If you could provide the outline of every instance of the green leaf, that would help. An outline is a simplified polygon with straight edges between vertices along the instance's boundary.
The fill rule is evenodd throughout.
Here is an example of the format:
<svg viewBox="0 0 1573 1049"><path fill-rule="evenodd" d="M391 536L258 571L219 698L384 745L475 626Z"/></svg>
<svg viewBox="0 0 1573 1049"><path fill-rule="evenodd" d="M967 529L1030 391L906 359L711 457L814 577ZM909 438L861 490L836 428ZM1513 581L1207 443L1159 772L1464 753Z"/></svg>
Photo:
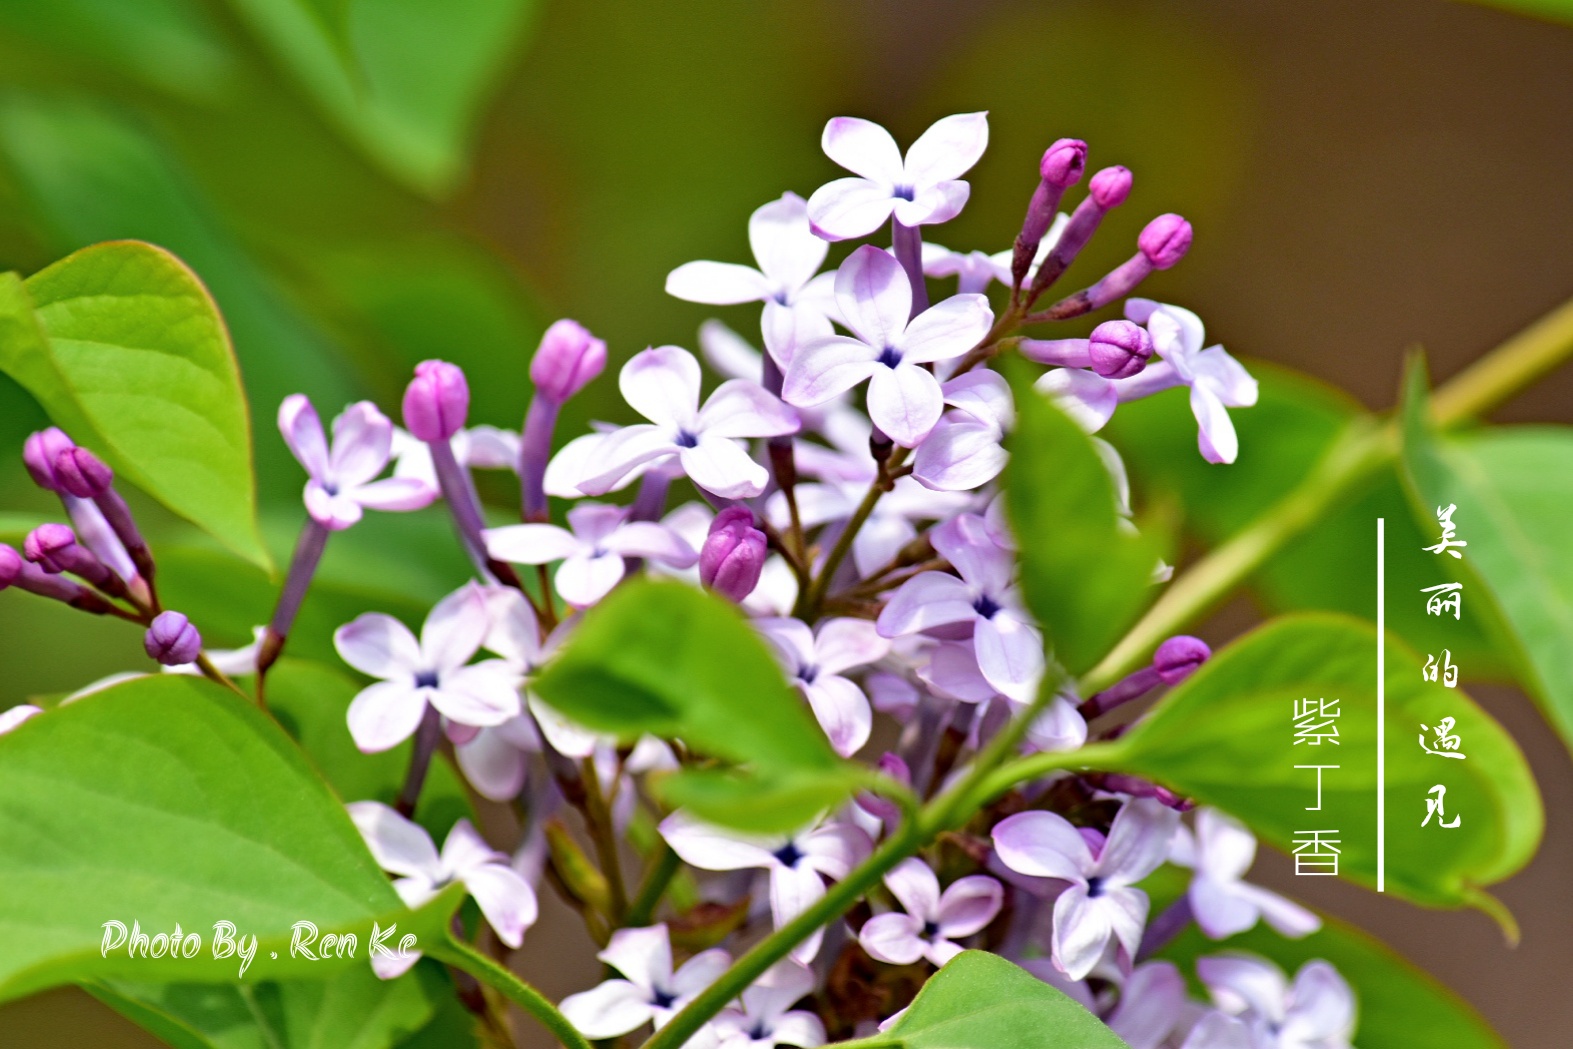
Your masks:
<svg viewBox="0 0 1573 1049"><path fill-rule="evenodd" d="M1158 954L1189 971L1198 957L1225 951L1242 950L1270 959L1291 976L1306 962L1317 958L1330 962L1355 990L1358 1010L1357 1042L1363 1046L1446 1046L1450 1049L1508 1049L1506 1044L1467 1002L1388 946L1350 924L1323 915L1323 929L1302 939L1288 939L1261 924L1249 931L1220 942L1209 940L1193 924Z"/></svg>
<svg viewBox="0 0 1573 1049"><path fill-rule="evenodd" d="M1573 0L1470 0L1478 5L1497 7L1512 12L1564 23L1573 23Z"/></svg>
<svg viewBox="0 0 1573 1049"><path fill-rule="evenodd" d="M1170 692L1136 727L1111 745L1110 766L1153 778L1184 794L1232 813L1284 852L1291 852L1298 831L1332 829L1339 833L1339 875L1369 885L1376 879L1376 632L1370 625L1340 616L1312 612L1274 620L1216 654L1193 676ZM1476 905L1510 922L1483 889L1523 868L1538 846L1544 823L1540 795L1524 757L1506 731L1462 692L1423 680L1421 661L1390 635L1385 648L1386 765L1386 891L1430 906ZM1305 698L1339 701L1338 744L1295 745L1294 703ZM1453 761L1425 753L1418 740L1444 717L1453 717L1466 759ZM1446 817L1460 816L1459 827L1422 826L1429 790L1438 783L1446 786ZM1306 811L1316 804L1316 772L1295 765L1338 765L1323 772L1321 811Z"/></svg>
<svg viewBox="0 0 1573 1049"><path fill-rule="evenodd" d="M1057 989L997 955L971 949L960 954L931 977L910 1006L893 1025L871 1040L883 1044L893 1040L910 1049L1128 1049L1126 1043L1083 1007Z"/></svg>
<svg viewBox="0 0 1573 1049"><path fill-rule="evenodd" d="M117 242L84 249L32 276L20 287L13 281L0 285L1 331L6 337L0 363L54 418L155 498L253 562L266 567L271 563L258 535L249 414L224 323L205 288L181 262L163 249L139 242Z"/></svg>
<svg viewBox="0 0 1573 1049"><path fill-rule="evenodd" d="M429 195L447 192L464 173L479 106L495 84L534 7L528 0L385 0L350 5L347 14L348 65L345 51L323 26L323 7L343 4L343 0L229 0L281 66L301 84L328 117L369 156L392 175Z"/></svg>
<svg viewBox="0 0 1573 1049"><path fill-rule="evenodd" d="M1010 370L1019 419L1003 481L1012 528L1020 538L1021 584L1029 607L1046 634L1047 643L1060 663L1074 675L1087 669L1106 653L1152 596L1152 574L1159 557L1156 544L1121 528L1113 481L1091 440L1078 426L1030 386L1025 368ZM1052 541L1030 541L1030 537L1052 537Z"/></svg>
<svg viewBox="0 0 1573 1049"><path fill-rule="evenodd" d="M240 969L236 958L213 959L210 938L216 921L231 921L241 936L257 936L257 951L245 979L327 977L340 968L367 966L368 938L374 922L431 943L442 935L463 891L456 886L415 913L404 908L342 808L288 737L253 705L201 678L148 676L96 693L31 720L0 739L0 931L0 1001L63 983L100 979L234 981ZM128 959L123 948L102 956L103 923L112 919L159 933L180 927L203 936L203 949L190 959ZM305 919L327 932L355 932L361 940L355 958L309 960L290 953L291 927Z"/></svg>
<svg viewBox="0 0 1573 1049"><path fill-rule="evenodd" d="M1566 743L1573 748L1573 663L1567 659L1573 636L1573 526L1567 511L1573 504L1573 429L1562 427L1489 428L1457 437L1438 437L1425 423L1423 377L1417 373L1406 401L1404 424L1404 465L1418 497L1417 511L1426 524L1426 546L1439 542L1438 511L1453 504L1457 538L1467 541L1460 560L1414 548L1406 556L1424 564L1431 582L1464 581L1465 619L1493 608L1501 613L1522 656L1521 680ZM1477 579L1489 597L1485 604L1472 602ZM1464 655L1454 650L1453 663L1463 664Z"/></svg>
<svg viewBox="0 0 1573 1049"><path fill-rule="evenodd" d="M630 742L645 733L680 739L701 754L748 766L746 772L730 776L681 774L665 781L671 796L695 804L703 817L750 829L793 830L805 821L791 817L831 807L849 794L854 784L760 637L734 605L685 583L644 580L625 585L589 612L564 649L532 687L543 700L577 722Z"/></svg>

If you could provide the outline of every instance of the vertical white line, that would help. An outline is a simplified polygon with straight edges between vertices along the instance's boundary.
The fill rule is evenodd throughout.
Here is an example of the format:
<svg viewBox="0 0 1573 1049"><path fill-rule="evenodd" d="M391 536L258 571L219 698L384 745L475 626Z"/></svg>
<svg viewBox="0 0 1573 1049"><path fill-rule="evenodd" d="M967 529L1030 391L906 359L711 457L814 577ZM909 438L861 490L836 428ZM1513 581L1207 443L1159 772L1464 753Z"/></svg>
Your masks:
<svg viewBox="0 0 1573 1049"><path fill-rule="evenodd" d="M1385 518L1378 518L1376 524L1377 551L1376 598L1377 649L1376 656L1376 704L1377 708L1376 759L1377 786L1376 791L1376 890L1380 893L1385 892L1385 578L1385 547L1384 538Z"/></svg>

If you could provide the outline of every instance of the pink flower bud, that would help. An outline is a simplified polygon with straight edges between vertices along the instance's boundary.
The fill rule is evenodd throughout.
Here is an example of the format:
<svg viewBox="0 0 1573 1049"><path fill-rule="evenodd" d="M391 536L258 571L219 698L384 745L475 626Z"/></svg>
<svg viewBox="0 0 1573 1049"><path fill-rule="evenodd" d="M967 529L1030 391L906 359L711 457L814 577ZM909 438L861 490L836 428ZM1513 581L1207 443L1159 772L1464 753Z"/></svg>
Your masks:
<svg viewBox="0 0 1573 1049"><path fill-rule="evenodd" d="M573 320L563 319L551 325L544 335L530 366L530 376L538 393L559 404L565 402L601 373L606 363L606 345Z"/></svg>
<svg viewBox="0 0 1573 1049"><path fill-rule="evenodd" d="M1087 151L1086 143L1080 140L1066 138L1055 141L1044 154L1040 163L1040 175L1043 181L1055 187L1063 189L1079 181L1084 171Z"/></svg>
<svg viewBox="0 0 1573 1049"><path fill-rule="evenodd" d="M1122 166L1113 166L1098 171L1089 182L1089 193L1096 203L1105 210L1117 207L1126 200L1131 189L1133 177L1130 171Z"/></svg>
<svg viewBox="0 0 1573 1049"><path fill-rule="evenodd" d="M1097 374L1109 379L1125 378L1134 375L1142 370L1154 352L1151 338L1145 329L1127 320L1113 320L1101 324L1091 332L1088 348L1092 366Z"/></svg>
<svg viewBox="0 0 1573 1049"><path fill-rule="evenodd" d="M74 442L59 428L53 427L31 434L24 443L23 462L29 474L38 486L50 491L60 491L60 485L55 475L55 465L59 454L74 447Z"/></svg>
<svg viewBox="0 0 1573 1049"><path fill-rule="evenodd" d="M407 388L403 402L403 416L406 429L419 440L430 443L448 440L465 425L469 404L469 391L464 374L458 366L439 360L426 360L416 366L414 378Z"/></svg>
<svg viewBox="0 0 1573 1049"><path fill-rule="evenodd" d="M757 586L768 551L768 541L764 533L755 527L753 513L745 506L735 505L723 510L716 516L700 552L699 567L702 584L731 600L741 602Z"/></svg>
<svg viewBox="0 0 1573 1049"><path fill-rule="evenodd" d="M24 566L23 558L15 549L8 545L0 544L0 590L4 590L12 585L22 573Z"/></svg>
<svg viewBox="0 0 1573 1049"><path fill-rule="evenodd" d="M70 526L54 523L47 523L37 527L25 537L23 551L27 560L36 563L47 572L54 574L67 570L62 558L76 545L76 537Z"/></svg>
<svg viewBox="0 0 1573 1049"><path fill-rule="evenodd" d="M1168 639L1158 646L1153 659L1153 666L1164 683L1172 686L1184 680L1210 657L1210 648L1206 643L1195 637L1180 635Z"/></svg>
<svg viewBox="0 0 1573 1049"><path fill-rule="evenodd" d="M1179 262L1187 252L1192 242L1192 228L1189 222L1179 215L1170 213L1158 216L1145 227L1138 239L1138 248L1153 267L1160 270L1167 269Z"/></svg>
<svg viewBox="0 0 1573 1049"><path fill-rule="evenodd" d="M201 653L202 643L200 634L184 615L176 611L166 611L159 614L152 622L144 636L144 647L149 657L166 666L175 666L194 662Z"/></svg>
<svg viewBox="0 0 1573 1049"><path fill-rule="evenodd" d="M86 448L77 446L59 453L55 462L55 477L60 486L69 494L81 498L95 498L110 490L114 475L112 469Z"/></svg>

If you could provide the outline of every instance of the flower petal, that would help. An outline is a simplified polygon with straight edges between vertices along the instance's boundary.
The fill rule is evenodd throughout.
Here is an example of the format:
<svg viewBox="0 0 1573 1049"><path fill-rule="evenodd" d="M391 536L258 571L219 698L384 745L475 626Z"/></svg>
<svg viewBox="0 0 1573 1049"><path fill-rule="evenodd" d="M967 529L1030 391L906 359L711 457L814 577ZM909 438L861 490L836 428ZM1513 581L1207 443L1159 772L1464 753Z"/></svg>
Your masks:
<svg viewBox="0 0 1573 1049"><path fill-rule="evenodd" d="M632 983L648 992L656 987L669 984L672 976L672 957L667 927L663 923L651 926L621 929L613 933L606 947L596 957L620 972Z"/></svg>
<svg viewBox="0 0 1573 1049"><path fill-rule="evenodd" d="M489 660L484 662L458 668L443 675L440 688L430 691L430 702L445 716L462 724L483 727L497 726L522 713L517 689L519 677L503 660Z"/></svg>
<svg viewBox="0 0 1573 1049"><path fill-rule="evenodd" d="M652 1019L653 1010L645 992L627 980L611 979L594 988L564 998L559 1005L560 1012L587 1038L593 1040L618 1037L634 1030Z"/></svg>
<svg viewBox="0 0 1573 1049"><path fill-rule="evenodd" d="M993 325L993 314L986 296L979 294L958 294L942 301L919 314L907 327L899 342L904 360L913 363L928 363L960 356L978 344ZM989 372L975 372L980 376L988 376Z"/></svg>
<svg viewBox="0 0 1573 1049"><path fill-rule="evenodd" d="M488 863L472 869L463 876L463 882L503 944L516 949L521 945L525 930L534 924L538 915L538 904L534 890L516 871L502 863Z"/></svg>
<svg viewBox="0 0 1573 1049"><path fill-rule="evenodd" d="M897 203L889 185L857 177L835 179L818 188L808 200L808 211L815 233L826 240L837 241L866 236L880 228L890 217Z"/></svg>
<svg viewBox="0 0 1573 1049"><path fill-rule="evenodd" d="M941 893L938 879L929 865L920 859L913 857L900 862L883 877L885 885L908 914L919 922L919 929L926 922L937 921L941 902Z"/></svg>
<svg viewBox="0 0 1573 1049"><path fill-rule="evenodd" d="M632 522L622 526L605 539L604 545L607 550L628 557L641 557L660 561L674 568L688 568L697 562L698 554L690 544L669 528L653 522Z"/></svg>
<svg viewBox="0 0 1573 1049"><path fill-rule="evenodd" d="M382 613L365 613L334 631L334 643L340 657L354 669L373 677L398 680L404 683L422 668L423 659L420 646L415 637L400 621Z"/></svg>
<svg viewBox="0 0 1573 1049"><path fill-rule="evenodd" d="M696 484L717 496L727 499L753 498L762 492L769 479L767 471L751 459L740 444L732 439L702 436L694 447L680 449L679 458L686 476Z"/></svg>
<svg viewBox="0 0 1573 1049"><path fill-rule="evenodd" d="M876 355L887 347L898 346L909 319L912 302L911 284L901 264L888 252L872 245L864 245L852 252L837 270L835 282L836 299L844 320L855 335L874 349Z"/></svg>
<svg viewBox="0 0 1573 1049"><path fill-rule="evenodd" d="M818 271L828 253L828 244L813 233L808 217L806 202L795 193L787 192L780 198L756 209L750 217L748 231L752 252L768 282L783 291L796 291L808 283Z"/></svg>
<svg viewBox="0 0 1573 1049"><path fill-rule="evenodd" d="M987 681L1008 698L1022 704L1029 703L1035 695L1044 670L1043 639L1038 630L1013 613L1004 610L991 618L978 620L974 633L974 645L980 669Z"/></svg>
<svg viewBox="0 0 1573 1049"><path fill-rule="evenodd" d="M834 335L800 344L785 372L783 384L783 398L790 404L805 408L818 405L852 388L870 377L877 368L876 351L860 340Z"/></svg>
<svg viewBox="0 0 1573 1049"><path fill-rule="evenodd" d="M576 491L564 492L564 497L577 498L583 495L601 495L624 486L646 464L681 451L671 433L661 426L637 424L602 435L595 435L593 444L575 450L575 458L565 461L553 482L564 489L571 487ZM579 442L575 441L566 446L553 461L554 466ZM553 472L549 464L548 475Z"/></svg>
<svg viewBox="0 0 1573 1049"><path fill-rule="evenodd" d="M946 573L932 571L922 573L905 582L889 601L877 620L877 629L882 636L893 638L952 623L970 622L977 618L970 589L963 581Z"/></svg>
<svg viewBox="0 0 1573 1049"><path fill-rule="evenodd" d="M344 487L356 487L370 480L386 466L391 453L393 425L370 401L362 401L348 407L334 419L332 445L329 457L329 471L335 482Z"/></svg>
<svg viewBox="0 0 1573 1049"><path fill-rule="evenodd" d="M903 171L907 182L914 186L924 186L958 178L974 166L986 150L989 132L986 111L948 116L934 123L908 148Z"/></svg>
<svg viewBox="0 0 1573 1049"><path fill-rule="evenodd" d="M918 448L913 461L913 478L929 489L949 492L970 491L988 483L1001 473L1009 457L1000 440L1000 430L960 410L945 413L935 428Z"/></svg>
<svg viewBox="0 0 1573 1049"><path fill-rule="evenodd" d="M569 557L577 551L580 545L579 540L565 529L550 524L522 524L486 529L483 533L488 553L495 559L521 564L543 564Z"/></svg>
<svg viewBox="0 0 1573 1049"><path fill-rule="evenodd" d="M1203 806L1196 814L1196 834L1197 866L1211 876L1222 881L1238 880L1244 876L1254 861L1257 843L1255 837L1243 824L1217 809Z"/></svg>
<svg viewBox="0 0 1573 1049"><path fill-rule="evenodd" d="M372 685L361 691L351 703L346 716L351 735L359 749L366 753L376 753L390 749L414 734L425 712L426 704L424 690L417 689L406 681L384 681Z"/></svg>
<svg viewBox="0 0 1573 1049"><path fill-rule="evenodd" d="M667 277L665 287L666 293L682 300L706 304L725 305L761 301L769 298L773 291L770 281L761 272L749 266L709 261L693 261L677 267Z"/></svg>
<svg viewBox="0 0 1573 1049"><path fill-rule="evenodd" d="M283 399L278 412L278 426L287 446L312 479L322 480L327 478L329 470L329 458L325 435L317 411L304 394L292 394Z"/></svg>
<svg viewBox="0 0 1573 1049"><path fill-rule="evenodd" d="M1226 954L1198 958L1195 967L1198 978L1207 986L1214 999L1226 1012L1237 1013L1252 1010L1271 1023L1281 1023L1284 1017L1288 983L1275 965L1257 957L1237 954Z"/></svg>
<svg viewBox="0 0 1573 1049"><path fill-rule="evenodd" d="M1074 882L1083 880L1094 862L1088 844L1075 827L1058 814L1036 810L1016 814L1001 821L993 828L992 837L995 850L1002 862L1012 870L1029 876L1055 878Z"/></svg>
<svg viewBox="0 0 1573 1049"><path fill-rule="evenodd" d="M619 389L626 402L651 422L667 427L684 427L691 424L698 408L701 377L699 362L687 351L677 346L663 346L643 351L630 359L620 372Z"/></svg>
<svg viewBox="0 0 1573 1049"><path fill-rule="evenodd" d="M1112 416L1119 402L1117 389L1110 381L1089 370L1069 368L1057 368L1046 373L1034 383L1035 390L1049 397L1087 433L1094 433L1101 429Z"/></svg>
<svg viewBox="0 0 1573 1049"><path fill-rule="evenodd" d="M676 970L671 981L671 990L682 998L691 998L706 989L730 967L731 959L725 950L714 948L696 954Z"/></svg>
<svg viewBox="0 0 1573 1049"><path fill-rule="evenodd" d="M938 422L943 411L943 396L938 382L930 372L917 365L904 362L892 368L876 367L870 379L867 401L869 415L876 425L897 444L907 448L914 448L928 436Z"/></svg>
<svg viewBox="0 0 1573 1049"><path fill-rule="evenodd" d="M1168 962L1147 962L1135 968L1121 989L1119 1004L1109 1018L1108 1025L1133 1049L1160 1049L1181 1018L1186 1004L1186 989L1184 979L1174 965Z"/></svg>
<svg viewBox="0 0 1573 1049"><path fill-rule="evenodd" d="M955 217L964 207L970 195L970 186L966 181L955 180L940 182L918 190L911 201L898 199L895 203L894 216L897 221L906 226L915 226L944 223Z"/></svg>
<svg viewBox="0 0 1573 1049"><path fill-rule="evenodd" d="M770 868L777 865L771 851L763 841L732 834L699 821L680 811L668 816L659 826L660 832L670 846L685 863L704 870L731 870L753 868Z"/></svg>
<svg viewBox="0 0 1573 1049"><path fill-rule="evenodd" d="M762 354L735 331L719 320L711 319L704 322L699 329L699 343L702 354L715 370L728 379L742 379L758 382L762 374Z"/></svg>
<svg viewBox="0 0 1573 1049"><path fill-rule="evenodd" d="M707 400L695 421L695 430L705 436L730 438L768 437L798 432L801 424L797 412L755 382L744 380L729 380L721 385Z"/></svg>
<svg viewBox="0 0 1573 1049"><path fill-rule="evenodd" d="M936 694L965 703L977 703L989 700L998 694L998 690L985 679L978 665L974 644L968 641L939 643L932 651L927 665L918 671L919 676Z"/></svg>
<svg viewBox="0 0 1573 1049"><path fill-rule="evenodd" d="M1331 964L1321 960L1313 960L1303 965L1296 975L1291 990L1293 1002L1284 1025L1284 1042L1314 1045L1319 1042L1346 1042L1354 1030L1354 1002L1352 993L1347 983Z"/></svg>
<svg viewBox="0 0 1573 1049"><path fill-rule="evenodd" d="M923 957L926 945L920 937L924 921L906 913L891 912L872 917L864 923L858 934L858 942L869 955L879 961L896 965L910 965Z"/></svg>
<svg viewBox="0 0 1573 1049"><path fill-rule="evenodd" d="M1188 897L1197 924L1208 937L1217 940L1225 939L1255 926L1260 916L1259 910L1246 895L1235 890L1246 887L1238 882L1226 882L1199 874L1193 879L1188 892Z"/></svg>
<svg viewBox="0 0 1573 1049"><path fill-rule="evenodd" d="M1053 908L1053 931L1052 944L1053 958L1066 975L1074 980L1084 979L1098 963L1112 934L1110 910L1102 897L1094 899L1088 897L1086 887L1073 885L1058 897Z"/></svg>
<svg viewBox="0 0 1573 1049"><path fill-rule="evenodd" d="M857 685L846 678L828 673L823 673L812 682L802 685L805 697L835 751L842 757L850 757L866 744L872 730L872 713L867 697Z"/></svg>
<svg viewBox="0 0 1573 1049"><path fill-rule="evenodd" d="M950 939L957 939L972 935L980 931L993 921L1001 909L1003 901L1003 889L995 878L984 875L971 875L959 879L946 888L940 899L936 916L941 936Z"/></svg>
<svg viewBox="0 0 1573 1049"><path fill-rule="evenodd" d="M491 616L485 590L472 582L447 596L434 607L424 622L421 635L422 667L444 675L466 663L480 647L491 627Z"/></svg>
<svg viewBox="0 0 1573 1049"><path fill-rule="evenodd" d="M825 887L819 873L806 865L792 867L776 864L770 872L770 900L773 925L777 930L806 910L824 895ZM790 955L796 960L807 963L817 955L823 934L822 927L794 948Z"/></svg>
<svg viewBox="0 0 1573 1049"><path fill-rule="evenodd" d="M872 851L872 844L867 834L857 827L844 823L828 823L814 830L797 842L805 857L800 865L810 867L833 879L842 879Z"/></svg>
<svg viewBox="0 0 1573 1049"><path fill-rule="evenodd" d="M867 179L893 185L901 181L904 174L904 163L898 146L887 130L877 123L856 117L837 117L828 121L823 131L821 144L826 156L840 166Z"/></svg>
<svg viewBox="0 0 1573 1049"><path fill-rule="evenodd" d="M1105 846L1092 873L1127 885L1142 880L1160 865L1168 854L1170 843L1179 820L1178 812L1153 798L1138 798L1124 804L1112 823Z"/></svg>
<svg viewBox="0 0 1573 1049"><path fill-rule="evenodd" d="M817 1049L827 1041L827 1035L823 1023L820 1018L812 1013L800 1010L786 1013L776 1020L772 1032L772 1037L777 1045L795 1046L801 1049Z"/></svg>
<svg viewBox="0 0 1573 1049"><path fill-rule="evenodd" d="M1233 463L1239 454L1238 437L1227 409L1210 386L1199 382L1190 387L1190 404L1198 425L1198 446L1204 458L1211 463Z"/></svg>
<svg viewBox="0 0 1573 1049"><path fill-rule="evenodd" d="M344 494L362 507L383 511L410 511L422 509L432 504L439 495L437 488L413 477L392 477L364 484L345 490Z"/></svg>
<svg viewBox="0 0 1573 1049"><path fill-rule="evenodd" d="M569 603L580 608L588 607L598 602L608 594L625 575L626 567L622 556L608 552L597 555L577 554L564 560L555 573L553 581L557 592Z"/></svg>
<svg viewBox="0 0 1573 1049"><path fill-rule="evenodd" d="M406 876L436 877L440 866L438 853L427 831L383 803L372 801L359 801L345 806L379 866L385 871Z"/></svg>
<svg viewBox="0 0 1573 1049"><path fill-rule="evenodd" d="M527 698L527 704L541 733L557 752L567 757L581 759L592 756L601 737L567 718L554 708L530 694ZM624 766L631 772L632 758Z"/></svg>
<svg viewBox="0 0 1573 1049"><path fill-rule="evenodd" d="M518 797L526 781L528 765L527 755L497 730L481 730L471 741L455 746L455 754L459 767L465 778L482 796L492 801L509 802Z"/></svg>
<svg viewBox="0 0 1573 1049"><path fill-rule="evenodd" d="M890 642L879 634L874 624L868 620L848 618L837 618L826 621L818 628L815 644L815 660L820 669L833 674L839 674L846 670L876 662L887 654L890 648Z"/></svg>

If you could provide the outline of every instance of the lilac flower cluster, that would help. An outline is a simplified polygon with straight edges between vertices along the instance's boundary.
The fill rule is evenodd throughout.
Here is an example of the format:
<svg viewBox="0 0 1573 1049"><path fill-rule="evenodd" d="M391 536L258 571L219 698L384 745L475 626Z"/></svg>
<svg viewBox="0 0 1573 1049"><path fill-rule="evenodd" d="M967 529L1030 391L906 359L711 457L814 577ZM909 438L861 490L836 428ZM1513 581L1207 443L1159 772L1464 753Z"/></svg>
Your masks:
<svg viewBox="0 0 1573 1049"><path fill-rule="evenodd" d="M747 234L756 265L690 261L666 278L671 295L709 305L762 304L759 350L716 320L700 329L701 353L724 379L707 394L699 357L677 345L644 349L620 368L618 390L642 423L600 426L551 450L560 408L604 370L607 346L572 320L549 328L530 368L535 390L520 433L469 425L465 375L446 361L421 363L403 399L403 431L365 402L334 419L331 443L305 397L286 399L278 427L307 474L304 527L275 614L237 666L261 679L282 650L329 536L374 511L404 511L443 501L477 577L436 605L418 635L393 617L370 612L341 627L333 638L344 663L372 679L347 712L352 738L367 753L415 740L411 777L395 807L358 801L350 812L408 904L462 881L501 943L517 948L537 915L536 885L548 860L618 975L561 1003L567 1019L593 1040L664 1024L729 965L721 940L790 922L865 859L903 816L888 800L865 795L789 835L746 836L659 807L645 788L646 774L678 766L681 752L652 737L631 748L576 724L532 693L531 682L595 604L638 571L683 577L741 606L839 755L870 755L886 776L927 797L963 769L1015 714L1037 708L1023 748L1065 752L1118 731L1101 720L1115 708L1182 680L1210 655L1197 638L1170 638L1147 667L1093 696L1062 684L1044 707L1032 706L1053 666L1017 586L1017 548L997 488L1016 414L1011 387L990 362L1011 350L1047 368L1035 385L1092 434L1125 402L1186 386L1206 460L1232 463L1239 445L1228 411L1255 403L1256 383L1185 308L1128 296L1148 275L1175 265L1191 246L1191 225L1175 214L1151 220L1128 261L1050 306L1037 305L1133 187L1121 166L1092 173L1087 196L1066 215L1059 205L1086 173L1087 146L1067 138L1048 148L1016 243L997 253L949 251L922 237L963 210L989 131L985 113L941 119L903 152L881 126L849 117L829 121L823 152L850 173L803 198L788 192L751 215ZM1265 921L1289 937L1317 929L1313 913L1244 880L1256 842L1227 815L1202 809L1158 786L1125 776L1056 774L996 801L959 833L896 866L848 919L808 936L688 1044L816 1047L831 1037L867 1035L911 999L913 972L943 966L969 945L1010 956L1100 1015L1135 1049L1332 1049L1350 1044L1355 1019L1351 991L1326 962L1310 962L1291 982L1264 960L1221 954L1197 965L1212 1002L1191 1001L1175 966L1148 958L1185 925L1222 939ZM150 560L100 462L53 430L29 441L28 468L61 498L77 529L40 528L21 555L0 547L0 581L100 612L120 598L148 625L147 652L164 664L193 662L202 648L194 627L157 607ZM454 827L441 851L411 819L428 761L445 740L476 793L518 807L527 829L515 854L496 853L467 822ZM628 902L617 849L639 827L697 879L697 897L664 924ZM508 469L520 479L521 524L488 524L471 470ZM579 887L559 812L579 809L601 861L594 892ZM1193 870L1188 891L1151 922L1144 881L1166 862ZM1123 300L1123 314L1080 337L1029 337L1020 330L1080 317ZM1127 525L1131 515L1122 460L1095 437ZM866 237L890 224L891 245L860 244L822 273L832 243ZM958 290L931 303L929 282L955 277ZM678 945L709 944L676 965ZM572 503L554 525L551 498Z"/></svg>

